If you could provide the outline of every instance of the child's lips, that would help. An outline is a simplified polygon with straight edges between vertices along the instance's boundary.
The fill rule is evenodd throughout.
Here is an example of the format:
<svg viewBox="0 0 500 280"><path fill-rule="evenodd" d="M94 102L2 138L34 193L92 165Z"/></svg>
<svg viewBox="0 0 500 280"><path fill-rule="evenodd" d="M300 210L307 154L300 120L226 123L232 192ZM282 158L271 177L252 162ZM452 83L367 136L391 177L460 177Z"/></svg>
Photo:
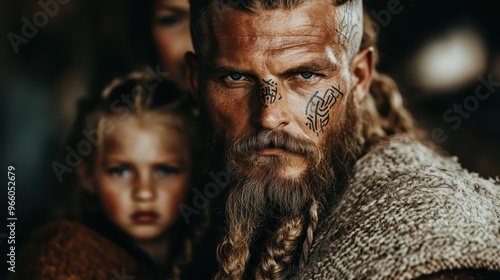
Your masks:
<svg viewBox="0 0 500 280"><path fill-rule="evenodd" d="M159 214L153 211L135 211L131 216L132 220L137 223L143 224L147 224L155 222L158 219L159 215Z"/></svg>

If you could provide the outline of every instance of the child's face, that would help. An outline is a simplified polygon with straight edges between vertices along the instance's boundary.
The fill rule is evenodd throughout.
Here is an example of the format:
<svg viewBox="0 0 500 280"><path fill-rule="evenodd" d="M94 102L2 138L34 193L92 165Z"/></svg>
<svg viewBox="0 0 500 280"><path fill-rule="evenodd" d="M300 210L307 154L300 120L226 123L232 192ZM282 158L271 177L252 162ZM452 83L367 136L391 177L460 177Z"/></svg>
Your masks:
<svg viewBox="0 0 500 280"><path fill-rule="evenodd" d="M188 189L191 168L190 163L190 154L185 137L176 130L168 127L158 120L158 116L145 116L141 118L130 117L123 121L115 121L116 127L111 134L106 135L95 166L96 188L103 208L108 217L120 228L136 240L149 240L161 237L170 226L175 222L179 215L179 206L183 201Z"/></svg>
<svg viewBox="0 0 500 280"><path fill-rule="evenodd" d="M158 0L155 7L153 22L153 34L156 47L164 70L169 73L169 79L176 82L182 89L187 89L187 83L186 79L184 57L187 52L193 50L190 34L189 23L189 4L188 0Z"/></svg>

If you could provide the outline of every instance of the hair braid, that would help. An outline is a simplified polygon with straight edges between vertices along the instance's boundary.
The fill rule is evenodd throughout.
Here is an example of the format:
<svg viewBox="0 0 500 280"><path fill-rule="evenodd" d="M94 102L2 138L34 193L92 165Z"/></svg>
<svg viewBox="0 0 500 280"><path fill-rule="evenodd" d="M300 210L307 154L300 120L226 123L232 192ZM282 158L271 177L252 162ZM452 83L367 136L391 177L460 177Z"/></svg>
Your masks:
<svg viewBox="0 0 500 280"><path fill-rule="evenodd" d="M276 232L275 234L268 239L268 243L266 247L266 252L262 255L261 264L256 273L256 279L280 279L284 277L288 271L294 259L296 251L299 246L303 230L304 220L303 215L286 220L283 224Z"/></svg>
<svg viewBox="0 0 500 280"><path fill-rule="evenodd" d="M373 76L373 80L369 90L369 93L362 104L363 132L366 141L367 147L369 147L385 137L398 133L406 133L421 139L424 138L423 132L416 128L412 116L404 107L402 95L395 81L388 76L381 74L375 70ZM373 48L375 59L378 62L377 38L377 33L374 27L374 23L366 8L364 14L364 20L363 35L360 49Z"/></svg>
<svg viewBox="0 0 500 280"><path fill-rule="evenodd" d="M306 231L306 237L303 244L302 248L303 248L302 254L299 262L299 266L301 269L304 268L309 256L310 251L312 247L314 237L314 233L317 227L318 221L318 215L319 205L317 201L313 199L313 201L310 208L309 215L310 220L309 225Z"/></svg>
<svg viewBox="0 0 500 280"><path fill-rule="evenodd" d="M220 269L215 278L216 280L235 279L240 279L243 277L247 263L250 257L250 251L249 247L251 240L253 231L251 228L246 228L245 225L239 225L230 227L229 232L224 238L217 248L217 258L220 265Z"/></svg>

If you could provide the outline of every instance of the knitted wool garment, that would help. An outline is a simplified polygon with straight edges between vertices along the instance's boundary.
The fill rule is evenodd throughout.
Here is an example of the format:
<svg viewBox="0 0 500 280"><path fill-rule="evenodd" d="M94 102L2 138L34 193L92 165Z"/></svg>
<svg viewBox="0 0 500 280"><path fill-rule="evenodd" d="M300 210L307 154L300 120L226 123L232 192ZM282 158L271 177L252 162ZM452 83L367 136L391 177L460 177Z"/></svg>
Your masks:
<svg viewBox="0 0 500 280"><path fill-rule="evenodd" d="M461 168L456 159L441 156L417 141L402 135L393 137L378 145L356 163L354 176L342 197L324 218L315 234L315 239L307 265L296 278L301 279L411 279L445 270L458 269L486 269L492 271L500 271L500 181L486 180Z"/></svg>
<svg viewBox="0 0 500 280"><path fill-rule="evenodd" d="M30 243L23 251L19 264L18 270L11 279L28 280L83 280L142 279L150 279L146 272L130 255L110 241L82 224L70 221L63 220L49 224L37 231Z"/></svg>

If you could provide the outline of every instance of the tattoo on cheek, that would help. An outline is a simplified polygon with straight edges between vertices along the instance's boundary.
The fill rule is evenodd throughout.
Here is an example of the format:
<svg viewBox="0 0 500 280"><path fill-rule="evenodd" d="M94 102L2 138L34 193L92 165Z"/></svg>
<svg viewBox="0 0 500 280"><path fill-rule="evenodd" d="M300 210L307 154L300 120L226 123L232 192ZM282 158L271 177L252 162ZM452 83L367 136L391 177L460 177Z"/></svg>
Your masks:
<svg viewBox="0 0 500 280"><path fill-rule="evenodd" d="M306 125L318 136L322 133L324 133L324 128L329 124L330 120L330 111L334 106L337 102L337 99L344 96L344 93L340 90L340 86L338 87L333 86L320 95L320 91L316 91L311 98L308 103L306 109L306 113L307 121Z"/></svg>
<svg viewBox="0 0 500 280"><path fill-rule="evenodd" d="M270 105L275 104L276 100L280 100L282 99L282 95L278 92L277 83L275 82L271 79L267 80L262 80L263 82L260 86L259 92L258 93L258 97L259 101L262 105L263 106L267 108Z"/></svg>

